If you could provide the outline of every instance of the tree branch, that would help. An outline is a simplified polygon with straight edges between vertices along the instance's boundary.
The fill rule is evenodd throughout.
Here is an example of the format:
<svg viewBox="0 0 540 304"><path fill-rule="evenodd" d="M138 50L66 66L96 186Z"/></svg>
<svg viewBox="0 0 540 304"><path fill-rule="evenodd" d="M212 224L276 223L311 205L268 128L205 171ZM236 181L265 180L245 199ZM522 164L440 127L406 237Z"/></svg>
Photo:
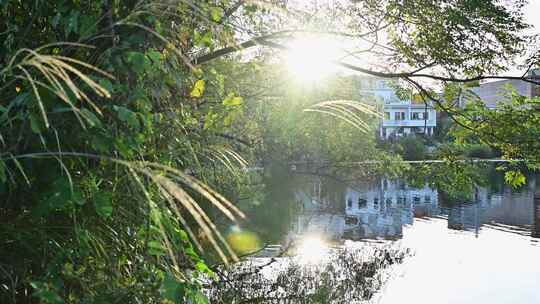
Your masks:
<svg viewBox="0 0 540 304"><path fill-rule="evenodd" d="M540 85L540 76L535 76L529 77L525 75L519 76L509 76L481 75L473 77L464 78L435 75L433 74L417 73L428 67L425 66L409 72L402 72L392 73L376 71L364 68L351 64L337 60L331 63L350 70L373 76L384 78L426 78L434 80L460 83L464 83L483 80L519 80L531 83L536 85ZM281 38L287 34L291 34L295 32L304 31L287 30L253 38L237 45L223 48L207 54L198 57L192 62L195 64L202 64L225 55L256 46L265 46L282 50L288 50L288 47L282 44L271 41L268 39ZM432 62L427 66L436 66L436 63Z"/></svg>
<svg viewBox="0 0 540 304"><path fill-rule="evenodd" d="M232 6L229 9L225 10L224 14L218 23L221 24L222 24L243 5L246 3L246 0L239 0Z"/></svg>
<svg viewBox="0 0 540 304"><path fill-rule="evenodd" d="M266 36L257 37L234 46L226 47L204 55L197 57L193 62L194 65L206 63L207 62L220 57L226 55L256 46L266 46L278 49L288 49L284 46L267 40L267 39L272 38L276 38L277 34L264 35Z"/></svg>

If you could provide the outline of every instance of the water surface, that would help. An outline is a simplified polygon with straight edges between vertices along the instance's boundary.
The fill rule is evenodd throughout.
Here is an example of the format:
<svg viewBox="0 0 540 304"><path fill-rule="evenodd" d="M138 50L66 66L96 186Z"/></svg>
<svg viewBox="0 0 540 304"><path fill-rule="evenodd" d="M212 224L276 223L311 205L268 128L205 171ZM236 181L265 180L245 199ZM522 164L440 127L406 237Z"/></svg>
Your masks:
<svg viewBox="0 0 540 304"><path fill-rule="evenodd" d="M529 176L527 185L519 189L513 189L503 183L502 175L489 176L487 185L474 187L470 193L464 193L457 199L435 188L409 186L405 180L380 179L368 182L351 181L346 182L326 177L291 174L285 176L275 175L269 180L261 203L246 209L253 220L247 225L265 241L274 245L273 249L261 254L270 256L293 241L302 244L302 240L317 238L329 247L342 248L349 246L372 246L381 242L399 248L410 248L413 254L398 267L393 267L388 281L371 301L381 303L540 303L540 247L538 241L540 234L540 199L534 200L537 188L535 175ZM317 246L310 244L304 251L317 252Z"/></svg>

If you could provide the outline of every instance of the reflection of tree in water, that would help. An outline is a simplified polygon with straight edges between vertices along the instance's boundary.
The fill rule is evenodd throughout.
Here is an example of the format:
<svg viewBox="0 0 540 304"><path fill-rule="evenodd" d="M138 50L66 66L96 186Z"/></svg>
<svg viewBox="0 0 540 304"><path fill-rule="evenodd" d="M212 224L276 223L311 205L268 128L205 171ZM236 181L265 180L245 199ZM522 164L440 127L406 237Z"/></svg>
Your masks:
<svg viewBox="0 0 540 304"><path fill-rule="evenodd" d="M346 184L341 181L330 178L324 178L308 175L297 175L290 172L288 167L276 165L266 167L262 180L264 185L263 198L259 205L243 209L246 213L249 220L246 227L256 232L264 243L280 243L286 235L290 232L291 224L302 210L303 208L298 198L299 193L306 195L309 199L321 204L320 209L322 211L333 213L343 212L343 203Z"/></svg>
<svg viewBox="0 0 540 304"><path fill-rule="evenodd" d="M245 210L248 216L249 222L249 228L257 232L264 243L279 243L288 232L290 228L290 223L296 212L296 202L294 194L294 190L296 186L288 168L276 165L265 168L263 179L264 188L263 195L263 199L260 205L252 206L250 210Z"/></svg>
<svg viewBox="0 0 540 304"><path fill-rule="evenodd" d="M345 247L333 250L323 262L311 265L306 264L294 257L269 258L262 262L258 260L250 260L237 264L227 271L224 269L218 270L218 280L212 283L209 289L209 298L211 303L356 303L369 301L385 282L388 275L388 266L401 263L405 257L409 255L409 251L385 245L386 246L364 246L357 248Z"/></svg>

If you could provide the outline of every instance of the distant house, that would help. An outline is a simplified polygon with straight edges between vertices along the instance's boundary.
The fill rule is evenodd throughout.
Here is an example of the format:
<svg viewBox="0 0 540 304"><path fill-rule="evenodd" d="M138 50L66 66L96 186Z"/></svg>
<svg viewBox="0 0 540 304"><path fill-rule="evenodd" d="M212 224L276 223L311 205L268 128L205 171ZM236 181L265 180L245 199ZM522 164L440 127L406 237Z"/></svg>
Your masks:
<svg viewBox="0 0 540 304"><path fill-rule="evenodd" d="M496 81L481 83L479 86L471 88L470 91L474 93L489 109L495 109L499 103L505 103L509 102L508 93L509 95L509 90L514 90L519 95L531 98L531 97L540 96L540 85L536 85L532 83L520 80L499 80L501 81ZM528 77L540 80L540 69L529 71Z"/></svg>
<svg viewBox="0 0 540 304"><path fill-rule="evenodd" d="M388 80L378 78L366 77L359 82L359 90L361 96L374 99L377 103L382 105L383 118L381 120L379 131L379 136L384 139L403 136L410 134L424 134L429 136L433 135L437 124L437 114L432 105L421 103L413 103L411 98L399 98L395 89Z"/></svg>

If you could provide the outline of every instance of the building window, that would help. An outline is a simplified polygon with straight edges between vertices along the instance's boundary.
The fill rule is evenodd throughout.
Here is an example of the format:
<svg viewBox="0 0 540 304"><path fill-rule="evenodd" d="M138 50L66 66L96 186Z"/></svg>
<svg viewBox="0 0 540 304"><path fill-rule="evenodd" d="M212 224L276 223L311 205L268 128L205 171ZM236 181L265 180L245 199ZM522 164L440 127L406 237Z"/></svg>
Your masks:
<svg viewBox="0 0 540 304"><path fill-rule="evenodd" d="M367 201L365 199L359 198L358 200L358 204L359 208L362 208L366 206L367 205Z"/></svg>
<svg viewBox="0 0 540 304"><path fill-rule="evenodd" d="M345 220L345 224L348 225L358 225L358 218L354 217L346 217Z"/></svg>
<svg viewBox="0 0 540 304"><path fill-rule="evenodd" d="M413 112L412 115L411 119L414 120L428 120L429 118L428 112Z"/></svg>
<svg viewBox="0 0 540 304"><path fill-rule="evenodd" d="M384 112L384 118L385 120L389 120L390 118L390 112Z"/></svg>
<svg viewBox="0 0 540 304"><path fill-rule="evenodd" d="M352 207L352 200L353 199L349 198L347 200L347 207L350 208Z"/></svg>
<svg viewBox="0 0 540 304"><path fill-rule="evenodd" d="M405 112L395 112L395 120L405 120Z"/></svg>

